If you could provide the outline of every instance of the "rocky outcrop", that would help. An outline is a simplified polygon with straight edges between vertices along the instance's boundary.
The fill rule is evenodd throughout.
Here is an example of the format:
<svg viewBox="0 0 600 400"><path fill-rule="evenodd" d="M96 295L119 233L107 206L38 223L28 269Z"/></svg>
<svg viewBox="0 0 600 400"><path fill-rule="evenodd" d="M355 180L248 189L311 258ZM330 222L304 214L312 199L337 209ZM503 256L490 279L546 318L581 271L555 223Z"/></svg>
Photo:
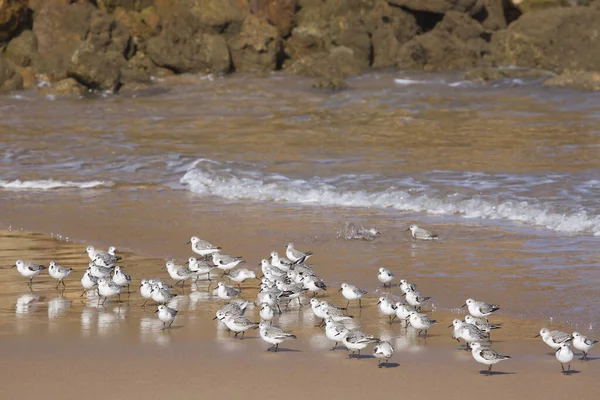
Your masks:
<svg viewBox="0 0 600 400"><path fill-rule="evenodd" d="M18 73L13 65L0 56L0 92L18 90L23 88L23 80L22 76Z"/></svg>
<svg viewBox="0 0 600 400"><path fill-rule="evenodd" d="M120 84L121 74L121 69L125 66L126 62L122 54L113 50L102 52L90 42L84 42L72 57L71 62L68 68L68 76L73 78L84 85L92 89L116 91Z"/></svg>
<svg viewBox="0 0 600 400"><path fill-rule="evenodd" d="M119 8L127 10L136 11L140 11L152 5L155 0L96 0L97 4L100 9L108 12L112 12Z"/></svg>
<svg viewBox="0 0 600 400"><path fill-rule="evenodd" d="M245 72L264 72L275 70L277 66L277 61L281 48L281 41L277 29L266 20L252 15L248 15L243 22L240 33L232 38L229 43L233 65L236 71Z"/></svg>
<svg viewBox="0 0 600 400"><path fill-rule="evenodd" d="M252 14L265 19L275 26L278 32L281 37L286 37L290 34L294 24L296 9L298 3L297 0L249 0L250 11Z"/></svg>
<svg viewBox="0 0 600 400"><path fill-rule="evenodd" d="M554 9L526 14L509 26L507 30L496 32L493 37L491 62L497 65L514 65L526 67L551 70L559 73L567 69L574 70L598 70L600 65L600 11L585 7L574 7L570 8Z"/></svg>
<svg viewBox="0 0 600 400"><path fill-rule="evenodd" d="M57 98L62 97L79 97L84 95L88 92L87 88L74 79L70 78L66 78L66 79L53 83L50 85L45 86L40 89L39 94L40 96Z"/></svg>
<svg viewBox="0 0 600 400"><path fill-rule="evenodd" d="M426 1L422 0L386 0L391 4L403 7L411 10L428 12L433 13L444 14L449 11L455 11L474 14L480 11L483 5L479 0L430 0Z"/></svg>
<svg viewBox="0 0 600 400"><path fill-rule="evenodd" d="M154 7L148 7L139 12L125 9L123 8L118 8L113 12L114 18L127 29L132 38L133 43L137 45L142 43L159 34L161 30L161 18Z"/></svg>
<svg viewBox="0 0 600 400"><path fill-rule="evenodd" d="M484 83L507 79L517 78L522 79L538 79L555 77L553 76L557 75L549 71L524 68L501 68L480 67L467 71L464 75L465 79L480 83Z"/></svg>
<svg viewBox="0 0 600 400"><path fill-rule="evenodd" d="M37 50L38 44L36 35L30 30L25 30L18 36L12 39L7 46L4 53L4 57L16 65L23 67L27 67L31 65L33 60L37 55Z"/></svg>
<svg viewBox="0 0 600 400"><path fill-rule="evenodd" d="M574 89L583 90L600 91L600 72L578 71L566 71L559 75L549 79L544 82L544 86L551 86L566 87Z"/></svg>
<svg viewBox="0 0 600 400"><path fill-rule="evenodd" d="M0 42L7 41L12 37L25 28L26 28L29 22L29 17L28 0L2 0L0 3Z"/></svg>
<svg viewBox="0 0 600 400"><path fill-rule="evenodd" d="M489 45L486 40L488 36L482 25L466 14L454 11L450 11L446 14L441 22L431 31L416 37L405 44L400 48L396 66L400 69L415 69L432 71L439 70L454 70L471 68L478 65L484 55L489 52Z"/></svg>

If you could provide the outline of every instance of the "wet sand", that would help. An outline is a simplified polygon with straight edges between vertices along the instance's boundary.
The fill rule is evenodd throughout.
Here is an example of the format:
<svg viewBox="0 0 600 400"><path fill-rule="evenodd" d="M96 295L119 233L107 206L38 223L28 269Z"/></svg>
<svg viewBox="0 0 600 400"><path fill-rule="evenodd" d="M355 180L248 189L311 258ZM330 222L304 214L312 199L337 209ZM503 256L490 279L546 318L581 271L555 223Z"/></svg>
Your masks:
<svg viewBox="0 0 600 400"><path fill-rule="evenodd" d="M298 309L295 305L275 323L298 335L298 339L281 345L286 350L275 354L265 352L267 346L253 330L243 341L228 336L223 327L211 319L223 302L209 295L205 282L178 295L177 308L181 311L171 330L163 332L151 306L141 310L141 297L135 292L142 277L166 277L162 259L124 251L122 266L134 277L131 296L124 295L122 306L110 301L106 308L98 307L96 299L81 299L79 281L88 261L83 252L86 244L61 241L42 234L1 231L0 236L0 345L2 373L0 377L4 398L29 398L49 395L64 398L105 398L109 389L111 398L162 398L173 395L182 398L215 396L257 398L285 398L328 397L355 399L375 394L382 397L405 396L424 398L481 398L481 393L490 398L596 398L600 385L596 378L600 369L600 358L593 351L589 362L572 361L572 376L562 376L558 363L547 346L533 336L548 321L516 318L505 311L492 320L503 325L493 336L493 348L514 358L493 367L499 372L489 377L482 376L483 367L474 361L469 352L458 350L447 326L462 311L445 308L446 294L431 315L440 322L431 329L428 340L418 338L412 329L405 330L396 322L390 327L376 309L376 296L368 296L360 313L353 304L350 311L357 316L362 330L390 340L397 349L389 368L378 369L368 347L362 360L348 359L346 350L329 351L331 344L319 329L309 307ZM67 288L61 293L45 273L34 280L33 293L28 290L25 279L13 269L7 269L18 257L47 264L51 259L77 270L66 280ZM326 265L333 262L333 256L322 252L328 246L318 245L314 263L322 266L324 278L329 282L340 270ZM415 280L425 288L442 286L443 277ZM254 283L245 283L243 294L246 299L254 299L257 290ZM327 300L343 305L343 300L333 287L324 295ZM352 245L337 241L330 244L355 256ZM246 315L252 320L258 320L258 309L250 308ZM357 268L351 272L358 281L365 272ZM553 328L569 328L554 324Z"/></svg>

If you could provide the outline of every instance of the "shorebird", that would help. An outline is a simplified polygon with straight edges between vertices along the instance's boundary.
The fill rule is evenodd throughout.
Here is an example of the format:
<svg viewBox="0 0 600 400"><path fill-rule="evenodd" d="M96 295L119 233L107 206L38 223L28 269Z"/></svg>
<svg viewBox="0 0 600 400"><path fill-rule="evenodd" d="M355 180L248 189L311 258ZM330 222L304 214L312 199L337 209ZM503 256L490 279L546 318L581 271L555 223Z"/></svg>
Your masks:
<svg viewBox="0 0 600 400"><path fill-rule="evenodd" d="M410 324L414 328L419 330L417 337L422 333L420 332L425 331L424 337L427 338L427 332L436 321L431 319L426 315L412 310L409 314L408 320Z"/></svg>
<svg viewBox="0 0 600 400"><path fill-rule="evenodd" d="M29 278L28 285L31 289L32 285L33 278L39 275L45 268L43 265L37 264L30 262L26 262L22 260L17 260L15 264L11 268L16 267L19 273L23 276Z"/></svg>
<svg viewBox="0 0 600 400"><path fill-rule="evenodd" d="M378 367L381 368L384 364L387 366L389 360L394 353L394 349L390 343L386 341L381 341L374 346L374 356L379 359L378 363ZM385 363L382 362L383 359L385 359Z"/></svg>
<svg viewBox="0 0 600 400"><path fill-rule="evenodd" d="M212 245L210 242L201 239L195 236L194 236L186 243L191 245L192 251L197 254L201 256L207 256L216 253L220 252L220 247Z"/></svg>
<svg viewBox="0 0 600 400"><path fill-rule="evenodd" d="M65 287L64 279L73 271L73 268L68 268L57 265L54 261L50 261L48 269L49 275L53 278L58 280L56 288L57 290L59 286L62 282L63 287Z"/></svg>
<svg viewBox="0 0 600 400"><path fill-rule="evenodd" d="M173 323L175 318L178 313L178 311L165 305L159 305L155 313L158 313L158 317L161 322L163 322L163 326L162 330L165 330L166 328L170 328Z"/></svg>
<svg viewBox="0 0 600 400"><path fill-rule="evenodd" d="M567 375L570 375L570 362L574 359L574 354L571 348L569 343L561 343L558 349L555 354L556 359L561 363L562 372ZM568 363L567 369L564 368L564 363Z"/></svg>
<svg viewBox="0 0 600 400"><path fill-rule="evenodd" d="M341 291L343 296L348 300L346 307L347 308L351 300L357 300L358 298L359 304L359 308L362 308L361 299L363 295L367 293L367 291L361 289L356 286L346 283L342 283L341 287L339 291Z"/></svg>
<svg viewBox="0 0 600 400"><path fill-rule="evenodd" d="M560 331L556 330L551 331L546 328L542 328L539 333L534 337L542 337L542 339L547 345L556 350L560 348L562 344L567 344L573 340L573 336L565 332Z"/></svg>
<svg viewBox="0 0 600 400"><path fill-rule="evenodd" d="M267 323L263 321L259 325L261 338L266 342L273 345L273 346L267 349L267 351L272 351L277 352L279 344L288 339L296 339L296 336L292 334L284 332L282 329L268 325Z"/></svg>
<svg viewBox="0 0 600 400"><path fill-rule="evenodd" d="M393 279L394 275L391 271L383 267L380 267L379 270L377 277L380 282L383 283L384 288L388 286L391 287L391 283Z"/></svg>
<svg viewBox="0 0 600 400"><path fill-rule="evenodd" d="M495 304L490 304L480 301L476 301L472 299L467 299L465 303L462 307L467 307L470 314L475 317L486 318L494 312L500 309L499 305Z"/></svg>
<svg viewBox="0 0 600 400"><path fill-rule="evenodd" d="M360 351L365 348L372 343L378 343L379 339L375 338L373 335L369 335L364 333L357 330L353 330L355 331L351 331L344 336L342 340L347 349L352 351L352 353L348 355L350 359L353 355L357 353L357 359L360 360Z"/></svg>
<svg viewBox="0 0 600 400"><path fill-rule="evenodd" d="M438 239L438 235L421 228L414 224L413 224L409 226L409 228L405 230L407 231L411 231L412 236L414 239L423 240L431 240Z"/></svg>
<svg viewBox="0 0 600 400"><path fill-rule="evenodd" d="M300 263L303 262L311 256L314 254L310 251L304 252L298 250L294 248L294 244L290 242L287 246L286 251L286 255L289 260L295 263L296 262Z"/></svg>
<svg viewBox="0 0 600 400"><path fill-rule="evenodd" d="M598 343L598 340L593 340L583 335L578 332L573 332L572 337L573 335L573 347L583 352L583 356L580 360L588 360L587 355L589 351L593 348L596 343Z"/></svg>
<svg viewBox="0 0 600 400"><path fill-rule="evenodd" d="M114 273L112 279L117 285L124 286L122 287L127 286L127 290L129 294L131 280L131 276L123 272L119 266L115 266Z"/></svg>
<svg viewBox="0 0 600 400"><path fill-rule="evenodd" d="M482 348L482 344L478 342L474 342L471 346L471 350L473 358L479 363L483 364L488 366L487 375L491 375L491 370L493 365L498 363L501 361L506 360L512 358L509 356L501 355L494 350L487 348Z"/></svg>

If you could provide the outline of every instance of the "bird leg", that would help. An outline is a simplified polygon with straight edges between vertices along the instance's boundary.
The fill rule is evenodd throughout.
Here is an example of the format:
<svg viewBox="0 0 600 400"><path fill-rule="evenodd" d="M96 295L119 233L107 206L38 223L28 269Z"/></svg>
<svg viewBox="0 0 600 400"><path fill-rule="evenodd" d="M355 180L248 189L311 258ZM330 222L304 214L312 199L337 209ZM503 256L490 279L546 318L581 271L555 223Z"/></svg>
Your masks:
<svg viewBox="0 0 600 400"><path fill-rule="evenodd" d="M338 342L336 341L334 345L330 350L334 351L336 349Z"/></svg>
<svg viewBox="0 0 600 400"><path fill-rule="evenodd" d="M361 358L360 354L360 350L358 350L358 354L357 359L360 360Z"/></svg>
<svg viewBox="0 0 600 400"><path fill-rule="evenodd" d="M278 342L275 346L275 352L279 351L278 350Z"/></svg>
<svg viewBox="0 0 600 400"><path fill-rule="evenodd" d="M346 307L343 309L346 309L347 310L349 305L349 301L348 299Z"/></svg>
<svg viewBox="0 0 600 400"><path fill-rule="evenodd" d="M360 297L359 300L359 308L362 308L362 305Z"/></svg>
<svg viewBox="0 0 600 400"><path fill-rule="evenodd" d="M491 373L492 365L489 365L488 372L487 370L487 375L485 376L489 376Z"/></svg>
<svg viewBox="0 0 600 400"><path fill-rule="evenodd" d="M145 299L144 303L142 304L141 308L145 308L146 304L148 300L149 299Z"/></svg>
<svg viewBox="0 0 600 400"><path fill-rule="evenodd" d="M83 296L86 292L86 290L84 289L80 296L80 297L84 297Z"/></svg>
<svg viewBox="0 0 600 400"><path fill-rule="evenodd" d="M56 286L56 289L57 291L60 285L61 281L58 281L58 282Z"/></svg>
<svg viewBox="0 0 600 400"><path fill-rule="evenodd" d="M300 299L300 297L298 297L297 300L298 300L299 308L302 308L303 307L302 303Z"/></svg>
<svg viewBox="0 0 600 400"><path fill-rule="evenodd" d="M170 328L174 321L173 319L169 324L168 327Z"/></svg>

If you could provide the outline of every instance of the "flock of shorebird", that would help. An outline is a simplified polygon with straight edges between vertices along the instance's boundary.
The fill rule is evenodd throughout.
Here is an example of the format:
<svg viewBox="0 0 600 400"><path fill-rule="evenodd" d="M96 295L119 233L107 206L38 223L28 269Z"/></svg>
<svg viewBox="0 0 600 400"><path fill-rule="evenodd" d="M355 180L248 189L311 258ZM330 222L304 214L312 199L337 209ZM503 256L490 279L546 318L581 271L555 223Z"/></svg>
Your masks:
<svg viewBox="0 0 600 400"><path fill-rule="evenodd" d="M255 272L245 268L235 268L244 263L244 259L221 254L221 248L193 236L188 243L197 257L190 257L184 266L168 260L163 268L182 290L187 279L196 282L201 279L211 281L211 274L215 268L222 271L222 276L236 283L237 288L219 281L212 294L227 303L216 312L216 318L237 336L251 329L259 329L260 337L271 346L266 351L277 351L283 341L297 338L272 324L273 319L282 312L282 304L286 310L295 299L302 308L302 296L311 292L310 306L315 316L321 320L319 326L334 344L331 350L335 350L340 342L350 351L349 357L358 356L369 344L374 344L373 354L379 361L377 366L387 365L395 350L391 343L356 329L353 317L346 312L351 301L358 301L358 307L362 309L362 298L367 292L352 284L342 283L339 290L348 303L343 308L315 297L321 292L327 290L327 285L316 275L314 266L306 263L313 253L298 251L292 243L288 244L283 258L275 250L260 263L262 278L255 304L260 307L260 323L252 322L243 315L249 302L237 298L242 294L241 284L248 279L258 279ZM510 358L490 348L490 331L501 327L489 322L488 317L499 309L498 305L467 299L464 305L470 313L463 320L454 319L449 327L453 328L452 337L458 341L463 340L477 362L487 366L488 376L493 365ZM129 288L133 279L115 264L121 260L112 246L105 252L88 245L86 251L91 261L81 280L83 291L81 295L98 295L98 305L104 305L107 298L116 297L120 303L120 292ZM398 286L405 301L394 302L388 293L378 298L377 308L381 314L388 317L390 325L397 319L418 331L417 335L426 339L428 330L437 322L421 311L422 306L430 299L418 292L415 284L401 279ZM544 328L540 332L543 341L555 350L563 372L568 375L574 355L570 345L583 352L582 360L587 360L587 355L597 342L578 333L569 334ZM161 279L142 279L139 291L144 301L143 308L150 299L158 305L156 312L165 329L172 325L179 311L169 305L177 294L173 292L173 287ZM32 287L32 280L47 267L35 263L18 260L14 266L22 276L29 278L28 286ZM48 267L48 274L57 281L57 289L73 271L51 261ZM439 236L412 224L408 229L414 238L420 240L434 240ZM393 286L394 274L381 266L376 277L383 285L384 290Z"/></svg>

